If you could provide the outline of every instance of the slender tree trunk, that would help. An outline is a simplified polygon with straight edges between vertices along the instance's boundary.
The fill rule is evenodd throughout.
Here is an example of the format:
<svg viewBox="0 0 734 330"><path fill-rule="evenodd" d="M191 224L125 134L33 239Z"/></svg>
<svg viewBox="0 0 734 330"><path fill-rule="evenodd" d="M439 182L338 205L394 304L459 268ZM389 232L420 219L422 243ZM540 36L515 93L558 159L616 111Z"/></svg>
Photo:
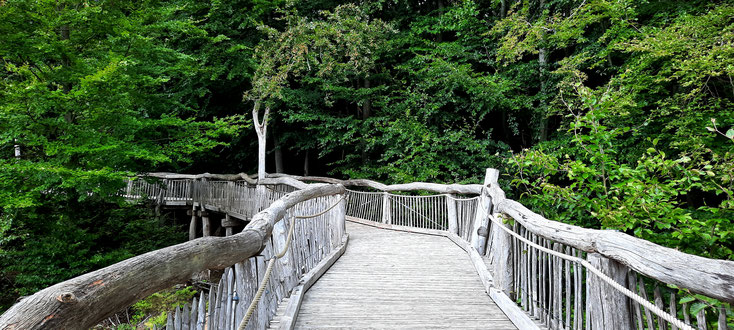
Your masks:
<svg viewBox="0 0 734 330"><path fill-rule="evenodd" d="M252 112L255 129L258 139L258 177L260 180L266 177L265 165L266 147L266 143L267 123L270 109L267 106L264 114L262 124L259 120L259 101L256 101Z"/></svg>
<svg viewBox="0 0 734 330"><path fill-rule="evenodd" d="M371 105L371 101L369 97L368 97L364 100L362 110L362 118L363 120L369 118L371 115L372 108ZM369 89L371 87L371 83L369 79L365 79L364 82L364 87L365 89Z"/></svg>
<svg viewBox="0 0 734 330"><path fill-rule="evenodd" d="M272 138L273 138L274 148L275 169L276 173L284 173L283 162L283 156L282 151L278 137L278 136L275 131L273 131Z"/></svg>
<svg viewBox="0 0 734 330"><path fill-rule="evenodd" d="M541 47L538 52L540 87L540 107L541 113L539 141L542 142L547 140L549 127L547 109L548 111L548 106L546 98L547 93L548 65L547 50L545 47ZM544 5L544 1L541 0L539 4L539 12L542 13ZM544 31L541 40L546 36ZM541 15L540 19L543 19L542 14Z"/></svg>
<svg viewBox="0 0 734 330"><path fill-rule="evenodd" d="M304 176L308 176L309 174L309 152L310 151L306 150L304 160L303 166Z"/></svg>
<svg viewBox="0 0 734 330"><path fill-rule="evenodd" d="M362 111L362 119L365 120L371 116L372 107L371 106L371 101L368 96L363 102ZM363 164L366 163L367 159L366 144L362 142L361 153L361 159ZM364 88L367 89L371 87L371 83L369 79L366 78L364 81Z"/></svg>
<svg viewBox="0 0 734 330"><path fill-rule="evenodd" d="M501 0L500 17L504 19L506 17L507 9L507 0Z"/></svg>

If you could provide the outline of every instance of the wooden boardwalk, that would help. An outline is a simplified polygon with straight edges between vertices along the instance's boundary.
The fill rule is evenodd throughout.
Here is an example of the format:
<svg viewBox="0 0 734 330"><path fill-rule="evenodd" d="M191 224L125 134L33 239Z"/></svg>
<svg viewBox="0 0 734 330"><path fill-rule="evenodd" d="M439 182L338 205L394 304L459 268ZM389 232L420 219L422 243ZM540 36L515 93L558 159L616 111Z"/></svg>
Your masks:
<svg viewBox="0 0 734 330"><path fill-rule="evenodd" d="M346 252L318 281L305 295L296 323L296 329L353 328L412 328L517 329L489 298L469 258L464 251L445 237L409 233L383 229L347 222L347 229L350 239Z"/></svg>

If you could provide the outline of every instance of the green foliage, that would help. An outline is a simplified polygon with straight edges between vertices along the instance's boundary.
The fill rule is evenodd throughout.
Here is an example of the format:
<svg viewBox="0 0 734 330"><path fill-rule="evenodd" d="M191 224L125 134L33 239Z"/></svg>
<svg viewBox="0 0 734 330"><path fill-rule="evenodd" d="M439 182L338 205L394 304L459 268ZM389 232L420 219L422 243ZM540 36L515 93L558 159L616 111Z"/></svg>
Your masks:
<svg viewBox="0 0 734 330"><path fill-rule="evenodd" d="M8 287L0 297L4 310L16 297L31 294L40 289L62 281L149 251L179 243L185 240L186 236L181 227L148 214L148 210L135 205L124 205L120 206L100 201L80 201L76 198L64 199L58 197L54 200L47 200L41 205L13 211L4 211L0 220L0 227L7 229L0 247L0 284ZM66 191L69 195L74 196L71 191Z"/></svg>
<svg viewBox="0 0 734 330"><path fill-rule="evenodd" d="M628 162L619 153L619 140L632 133L630 127L614 128L607 126L615 102L612 91L593 91L579 84L576 87L577 98L566 103L574 120L569 128L570 138L563 144L550 143L517 155L509 160L509 173L516 178L510 184L522 193L521 198L537 210L543 210L547 217L588 227L616 229L659 244L677 248L690 253L701 254L716 258L734 259L733 245L734 225L731 221L734 211L731 207L731 192L720 185L731 183L727 173L715 173L713 163L731 170L731 163L718 164L718 160L705 164L695 163L686 155L671 158L657 148L659 141L655 139L647 141L648 148L641 156ZM728 198L719 205L695 206L688 195L696 191L714 192L715 196Z"/></svg>
<svg viewBox="0 0 734 330"><path fill-rule="evenodd" d="M134 315L129 323L133 325L139 324L147 319L145 326L152 329L155 326L164 326L167 319L167 312L174 310L178 307L183 307L183 305L190 302L197 293L193 287L188 286L180 289L171 289L162 291L154 294L137 302L131 307L134 312Z"/></svg>

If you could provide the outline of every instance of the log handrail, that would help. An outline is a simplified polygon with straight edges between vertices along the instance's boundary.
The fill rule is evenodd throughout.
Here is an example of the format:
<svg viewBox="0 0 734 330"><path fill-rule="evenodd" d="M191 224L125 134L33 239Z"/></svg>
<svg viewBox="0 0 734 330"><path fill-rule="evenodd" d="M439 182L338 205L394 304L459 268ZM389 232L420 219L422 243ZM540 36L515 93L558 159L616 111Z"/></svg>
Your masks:
<svg viewBox="0 0 734 330"><path fill-rule="evenodd" d="M50 328L57 329L76 329L91 328L101 320L151 294L188 280L193 273L209 269L222 269L259 253L264 247L272 232L274 224L283 218L289 208L301 202L318 197L345 193L345 189L342 185L324 184L305 185L305 189L290 193L272 203L269 207L255 215L252 220L240 234L224 237L205 237L143 254L57 284L42 290L20 301L0 316L0 329L5 330Z"/></svg>
<svg viewBox="0 0 734 330"><path fill-rule="evenodd" d="M477 195L481 193L482 189L482 185L478 184L442 184L422 182L415 182L404 184L396 184L386 185L376 181L365 179L354 179L344 180L326 177L314 176L299 176L280 173L270 174L261 180L258 180L257 175L249 175L245 173L233 174L213 174L209 173L197 174L182 174L159 172L154 173L147 173L141 176L165 179L191 179L195 180L204 179L226 180L230 181L241 180L248 182L250 184L283 184L302 189L307 181L335 184L340 184L346 187L366 187L386 192L409 191L428 191L443 194L472 194Z"/></svg>
<svg viewBox="0 0 734 330"><path fill-rule="evenodd" d="M340 184L346 187L366 187L385 192L410 191L425 191L434 192L440 194L472 194L477 195L481 193L482 189L482 185L478 184L442 184L422 182L415 182L403 184L393 184L389 185L366 179L354 179L344 180L325 177L311 176L298 176L278 173L276 174L268 174L267 179L281 179L290 178L299 181L306 181L321 182L335 184Z"/></svg>
<svg viewBox="0 0 734 330"><path fill-rule="evenodd" d="M507 198L495 180L486 190L494 206L494 213L505 213L521 224L528 230L539 236L588 252L595 252L622 263L638 272L662 282L675 285L710 297L730 303L734 302L734 261L705 258L662 246L615 230L603 230L591 229L549 220L513 200Z"/></svg>

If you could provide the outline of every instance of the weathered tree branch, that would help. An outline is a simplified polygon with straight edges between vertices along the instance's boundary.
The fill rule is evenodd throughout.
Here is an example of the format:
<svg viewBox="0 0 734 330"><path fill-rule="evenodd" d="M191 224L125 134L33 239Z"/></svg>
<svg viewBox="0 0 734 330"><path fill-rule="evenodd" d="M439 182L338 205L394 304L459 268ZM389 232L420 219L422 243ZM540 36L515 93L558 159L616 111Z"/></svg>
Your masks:
<svg viewBox="0 0 734 330"><path fill-rule="evenodd" d="M345 193L345 188L340 185L308 185L305 189L290 193L273 203L266 209L258 213L241 233L226 237L204 237L134 257L104 268L46 288L12 306L9 310L0 316L0 330L36 329L88 329L114 313L153 293L188 280L192 274L208 269L222 269L259 253L264 246L272 231L274 224L284 217L287 209L300 202L317 197Z"/></svg>
<svg viewBox="0 0 734 330"><path fill-rule="evenodd" d="M587 252L595 252L622 263L638 272L662 282L672 284L711 297L728 302L734 302L734 261L711 259L684 253L674 249L668 248L613 230L601 230L589 229L549 220L533 212L514 200L506 199L503 191L495 184L488 187L487 191L492 199L495 212L509 215L531 232L544 238L571 246Z"/></svg>
<svg viewBox="0 0 734 330"><path fill-rule="evenodd" d="M482 189L482 184L441 184L420 182L416 182L405 184L400 184L386 185L375 181L364 179L359 179L343 180L325 177L311 176L299 176L277 173L267 175L268 179L274 179L291 178L300 181L310 181L330 183L335 184L339 184L350 187L367 187L382 191L390 192L399 191L417 191L421 190L444 194L480 194Z"/></svg>

